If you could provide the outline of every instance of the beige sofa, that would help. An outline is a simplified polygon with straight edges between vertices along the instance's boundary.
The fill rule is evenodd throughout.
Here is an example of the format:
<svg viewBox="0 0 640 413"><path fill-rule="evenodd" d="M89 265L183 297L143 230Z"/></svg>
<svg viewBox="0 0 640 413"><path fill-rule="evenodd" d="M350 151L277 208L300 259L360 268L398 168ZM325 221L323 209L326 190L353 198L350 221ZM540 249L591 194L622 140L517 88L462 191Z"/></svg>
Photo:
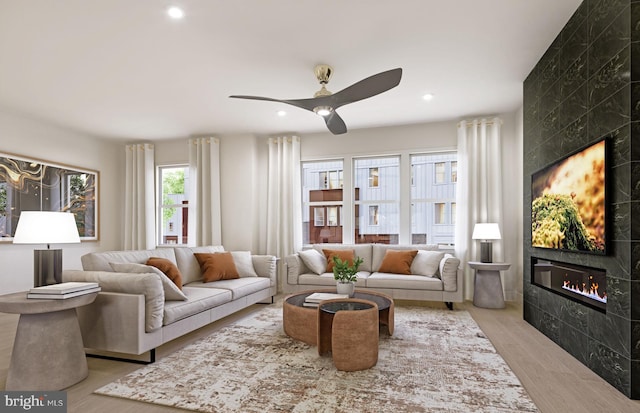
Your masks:
<svg viewBox="0 0 640 413"><path fill-rule="evenodd" d="M63 272L63 281L91 281L100 283L102 290L92 304L77 309L78 317L85 347L94 350L139 355L149 351L151 363L155 360L155 348L167 342L256 303L272 303L277 291L276 257L267 255L252 255L248 252L231 252L237 265L242 258L243 265L238 267L241 278L203 283L200 267L194 253L224 252L222 245L192 248L184 247L134 251L97 252L84 255L82 259L83 270L67 270ZM182 276L183 285L181 294L171 281L156 270L142 265L151 257L158 257L167 259L177 266ZM114 267L120 271L115 273Z"/></svg>
<svg viewBox="0 0 640 413"><path fill-rule="evenodd" d="M453 302L463 302L463 273L460 267L460 260L452 255L450 250L441 250L438 245L423 244L418 245L357 244L314 244L309 248L285 258L286 275L282 283L284 293L332 287L337 285L332 273L326 271L326 258L323 266L317 254L311 254L310 249L316 250L323 255L322 250L354 250L354 255L363 259L357 275L356 290L365 290L369 289L384 293L395 299L429 301L443 301L451 310ZM411 275L379 272L386 250L419 250L411 265Z"/></svg>

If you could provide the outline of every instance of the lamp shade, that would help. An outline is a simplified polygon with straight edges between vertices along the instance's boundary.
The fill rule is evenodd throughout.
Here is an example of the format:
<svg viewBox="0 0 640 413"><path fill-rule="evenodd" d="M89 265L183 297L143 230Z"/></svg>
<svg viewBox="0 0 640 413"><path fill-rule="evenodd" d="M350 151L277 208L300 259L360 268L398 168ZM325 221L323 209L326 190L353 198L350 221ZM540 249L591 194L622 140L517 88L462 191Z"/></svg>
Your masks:
<svg viewBox="0 0 640 413"><path fill-rule="evenodd" d="M501 239L501 236L499 226L497 223L475 223L474 230L472 235L472 239L478 240L494 240Z"/></svg>
<svg viewBox="0 0 640 413"><path fill-rule="evenodd" d="M48 244L79 243L80 239L76 224L74 215L72 213L62 212L38 211L22 211L20 215L13 241L16 244Z"/></svg>

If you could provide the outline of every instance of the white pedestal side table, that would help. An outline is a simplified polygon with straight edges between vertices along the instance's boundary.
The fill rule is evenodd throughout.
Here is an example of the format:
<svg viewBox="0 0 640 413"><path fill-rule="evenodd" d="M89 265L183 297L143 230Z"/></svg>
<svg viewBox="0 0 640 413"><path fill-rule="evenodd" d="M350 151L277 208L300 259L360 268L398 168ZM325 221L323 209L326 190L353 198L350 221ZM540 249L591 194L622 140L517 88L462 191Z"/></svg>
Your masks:
<svg viewBox="0 0 640 413"><path fill-rule="evenodd" d="M471 268L475 270L473 304L477 307L493 309L505 308L504 295L500 275L500 271L510 269L510 263L487 263L471 261L468 263Z"/></svg>
<svg viewBox="0 0 640 413"><path fill-rule="evenodd" d="M93 303L98 292L60 300L54 299L27 299L27 291L0 296L0 312L20 314L6 384L6 390L37 391L52 391L64 389L86 378L88 374L87 362L75 308Z"/></svg>

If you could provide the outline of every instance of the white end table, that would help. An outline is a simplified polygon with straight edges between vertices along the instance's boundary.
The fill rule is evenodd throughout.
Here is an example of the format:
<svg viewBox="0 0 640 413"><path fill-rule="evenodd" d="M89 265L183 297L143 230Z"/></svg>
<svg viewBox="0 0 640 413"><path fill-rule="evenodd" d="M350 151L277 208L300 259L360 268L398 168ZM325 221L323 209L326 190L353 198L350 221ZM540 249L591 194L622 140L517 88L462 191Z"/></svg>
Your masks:
<svg viewBox="0 0 640 413"><path fill-rule="evenodd" d="M500 271L510 269L510 263L488 263L469 261L469 266L476 271L474 282L474 291L473 304L477 307L493 309L505 308L504 297L500 275Z"/></svg>
<svg viewBox="0 0 640 413"><path fill-rule="evenodd" d="M0 312L20 314L6 384L6 390L35 391L54 391L66 388L86 378L89 373L82 339L75 308L92 303L97 296L97 292L60 300L52 299L27 299L27 291L0 296Z"/></svg>

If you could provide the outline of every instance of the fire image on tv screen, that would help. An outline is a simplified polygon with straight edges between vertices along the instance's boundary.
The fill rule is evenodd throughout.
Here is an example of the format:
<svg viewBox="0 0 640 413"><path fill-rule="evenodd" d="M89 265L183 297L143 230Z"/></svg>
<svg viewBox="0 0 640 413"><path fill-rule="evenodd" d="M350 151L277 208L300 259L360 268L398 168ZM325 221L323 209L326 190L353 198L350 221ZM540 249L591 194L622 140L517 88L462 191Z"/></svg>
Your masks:
<svg viewBox="0 0 640 413"><path fill-rule="evenodd" d="M532 175L532 246L535 247L604 254L606 250L606 239L605 222L606 204L605 200L606 140L603 139L537 172Z"/></svg>

